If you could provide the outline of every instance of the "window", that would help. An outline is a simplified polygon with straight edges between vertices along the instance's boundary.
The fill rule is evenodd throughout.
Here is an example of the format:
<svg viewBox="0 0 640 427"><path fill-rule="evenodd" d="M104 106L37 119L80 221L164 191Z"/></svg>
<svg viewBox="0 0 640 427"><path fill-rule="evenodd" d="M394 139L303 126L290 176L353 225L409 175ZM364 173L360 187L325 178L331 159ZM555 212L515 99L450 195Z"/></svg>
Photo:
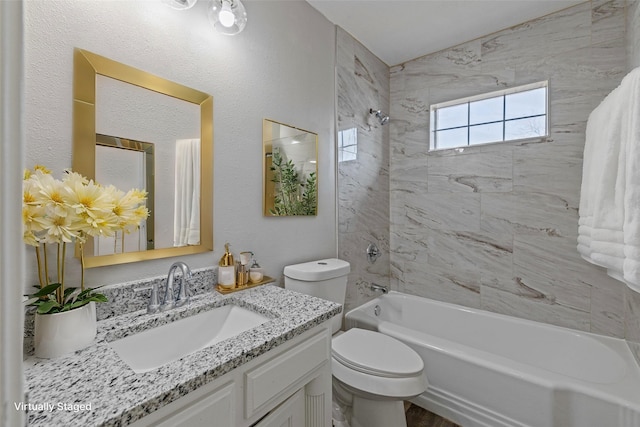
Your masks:
<svg viewBox="0 0 640 427"><path fill-rule="evenodd" d="M548 82L544 81L509 89L432 105L430 109L430 150L453 148L496 142L508 141L547 136L548 132L547 108L548 104Z"/></svg>
<svg viewBox="0 0 640 427"><path fill-rule="evenodd" d="M355 160L357 159L357 128L350 128L338 132L338 161L341 162Z"/></svg>

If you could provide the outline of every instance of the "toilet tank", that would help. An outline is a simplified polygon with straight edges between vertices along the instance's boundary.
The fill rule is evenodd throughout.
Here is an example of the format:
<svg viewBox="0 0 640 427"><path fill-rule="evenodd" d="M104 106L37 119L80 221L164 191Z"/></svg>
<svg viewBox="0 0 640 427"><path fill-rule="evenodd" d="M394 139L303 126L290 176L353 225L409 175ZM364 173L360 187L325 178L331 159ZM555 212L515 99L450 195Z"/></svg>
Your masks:
<svg viewBox="0 0 640 427"><path fill-rule="evenodd" d="M350 271L350 264L343 260L333 258L309 262L287 266L284 268L285 284L285 288L305 294L328 300L344 305L346 294L347 277ZM341 327L342 316L338 315L332 319L333 332L335 332Z"/></svg>

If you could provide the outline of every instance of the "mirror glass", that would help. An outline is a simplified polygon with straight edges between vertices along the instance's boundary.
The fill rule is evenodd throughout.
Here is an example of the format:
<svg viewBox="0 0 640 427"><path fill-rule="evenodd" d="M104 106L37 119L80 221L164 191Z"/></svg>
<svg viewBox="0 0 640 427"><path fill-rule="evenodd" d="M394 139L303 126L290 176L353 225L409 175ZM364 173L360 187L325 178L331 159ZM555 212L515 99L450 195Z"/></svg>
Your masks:
<svg viewBox="0 0 640 427"><path fill-rule="evenodd" d="M147 190L147 207L155 206L154 153L155 144L115 137L101 134L96 134L96 154L95 177L97 182L111 184L120 189L143 188ZM112 237L99 237L91 242L92 255L97 256L154 249L155 239L155 210L150 209L148 218L142 222L137 230L126 233L119 231Z"/></svg>
<svg viewBox="0 0 640 427"><path fill-rule="evenodd" d="M97 238L85 243L84 256L85 267L91 267L182 255L212 250L212 169L213 99L209 95L86 51L76 48L74 60L74 146L73 169L103 185L112 184L124 191L134 188L143 188L148 192L147 205L151 214L136 232L107 238Z"/></svg>
<svg viewBox="0 0 640 427"><path fill-rule="evenodd" d="M263 211L265 216L280 216L317 215L317 159L317 134L312 132L264 118L263 123L263 167L264 171L263 186Z"/></svg>

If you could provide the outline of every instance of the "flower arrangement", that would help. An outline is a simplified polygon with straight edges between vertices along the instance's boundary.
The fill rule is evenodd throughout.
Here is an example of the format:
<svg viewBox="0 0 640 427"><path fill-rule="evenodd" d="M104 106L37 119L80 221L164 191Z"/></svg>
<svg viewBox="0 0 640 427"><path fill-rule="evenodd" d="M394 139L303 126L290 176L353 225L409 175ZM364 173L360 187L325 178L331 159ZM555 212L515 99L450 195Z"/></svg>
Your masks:
<svg viewBox="0 0 640 427"><path fill-rule="evenodd" d="M149 212L145 205L147 193L143 190L133 189L125 193L111 185L103 186L75 172L67 170L62 180L55 179L45 167L38 165L32 170L25 170L23 185L23 208L24 242L34 247L38 268L39 290L30 296L26 304L37 306L37 312L41 314L64 312L81 307L92 301L105 302L107 297L84 287L84 261L83 246L88 237L111 236L118 230L129 232L139 227L140 223L148 217ZM79 287L65 288L65 262L67 244L77 242L80 248L81 278ZM51 281L49 268L48 245L55 245L56 283Z"/></svg>

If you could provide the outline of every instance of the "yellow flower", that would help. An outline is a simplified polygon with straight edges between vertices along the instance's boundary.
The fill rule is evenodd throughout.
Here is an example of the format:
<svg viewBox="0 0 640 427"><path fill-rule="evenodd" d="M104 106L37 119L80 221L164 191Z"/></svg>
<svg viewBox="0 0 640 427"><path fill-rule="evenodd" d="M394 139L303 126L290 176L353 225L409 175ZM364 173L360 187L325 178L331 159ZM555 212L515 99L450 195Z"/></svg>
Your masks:
<svg viewBox="0 0 640 427"><path fill-rule="evenodd" d="M48 216L43 219L43 224L46 231L42 239L45 243L53 243L72 242L76 235L73 230L72 225L72 216L68 215L66 216Z"/></svg>
<svg viewBox="0 0 640 427"><path fill-rule="evenodd" d="M62 181L54 179L49 170L43 166L37 166L32 170L26 170L24 174L23 189L23 209L24 239L25 243L38 246L39 242L52 243L70 242L74 239L84 242L88 236L113 236L116 230L128 231L138 226L148 215L148 210L143 205L146 199L146 191L137 189L133 189L125 193L112 185L104 187L75 172L67 170Z"/></svg>
<svg viewBox="0 0 640 427"><path fill-rule="evenodd" d="M85 183L73 177L65 183L68 184L66 188L69 196L69 204L75 209L75 213L85 218L87 223L94 227L98 226L96 224L100 223L99 219L102 218L113 209L113 202L103 188L95 183L91 180Z"/></svg>
<svg viewBox="0 0 640 427"><path fill-rule="evenodd" d="M128 233L129 233L137 229L143 221L145 221L149 215L149 210L144 206L137 206L136 208L128 212L126 220L123 224L123 229Z"/></svg>
<svg viewBox="0 0 640 427"><path fill-rule="evenodd" d="M35 206L26 204L23 204L22 215L23 221L26 231L34 232L38 232L44 230L45 226L45 222L43 220L45 216L45 213L43 208L39 206Z"/></svg>
<svg viewBox="0 0 640 427"><path fill-rule="evenodd" d="M23 204L35 205L39 204L37 199L37 195L38 189L36 184L36 180L31 174L30 177L23 181Z"/></svg>
<svg viewBox="0 0 640 427"><path fill-rule="evenodd" d="M51 174L51 171L47 168L44 166L39 164L34 166L34 171L37 172L39 171L40 172L44 174Z"/></svg>
<svg viewBox="0 0 640 427"><path fill-rule="evenodd" d="M75 188L76 185L85 185L89 182L87 178L80 174L76 172L69 170L65 170L65 175L63 181L67 187Z"/></svg>
<svg viewBox="0 0 640 427"><path fill-rule="evenodd" d="M112 186L109 186L104 189L110 196L114 200L114 204L112 212L116 219L117 223L115 226L116 229L122 229L128 233L138 227L141 220L145 218L141 218L141 213L136 211L140 205L144 203L146 199L146 192L138 189L133 189L125 193Z"/></svg>
<svg viewBox="0 0 640 427"><path fill-rule="evenodd" d="M32 246L38 247L39 246L39 242L37 238L33 232L29 230L25 230L23 236L23 241L28 244Z"/></svg>
<svg viewBox="0 0 640 427"><path fill-rule="evenodd" d="M71 209L67 192L64 183L53 178L50 174L42 173L38 169L32 178L34 186L37 190L33 195L36 203L44 207L48 215L59 217L66 216Z"/></svg>

